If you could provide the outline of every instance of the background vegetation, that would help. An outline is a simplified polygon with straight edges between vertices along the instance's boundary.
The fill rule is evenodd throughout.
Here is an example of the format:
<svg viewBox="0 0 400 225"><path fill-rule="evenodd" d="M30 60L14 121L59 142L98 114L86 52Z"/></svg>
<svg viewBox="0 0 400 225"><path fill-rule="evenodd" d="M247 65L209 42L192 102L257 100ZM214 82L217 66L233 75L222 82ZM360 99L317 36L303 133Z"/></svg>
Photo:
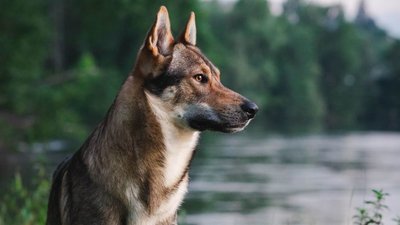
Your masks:
<svg viewBox="0 0 400 225"><path fill-rule="evenodd" d="M367 18L350 21L345 19L343 10L340 6L324 7L306 3L301 0L287 0L281 15L271 14L267 0L239 1L229 8L214 1L208 2L177 0L168 2L156 1L59 0L54 1L42 0L29 1L19 0L9 1L1 0L0 15L0 148L13 149L18 142L31 143L59 139L81 142L86 135L102 118L132 66L138 49L161 4L166 4L171 14L173 30L176 34L182 29L190 10L196 11L200 47L221 69L223 82L228 86L252 98L260 105L261 111L256 125L260 130L277 132L330 131L362 129L400 130L400 108L398 87L400 89L400 68L397 62L400 55L400 41L390 37Z"/></svg>
<svg viewBox="0 0 400 225"><path fill-rule="evenodd" d="M239 0L231 6L222 5L216 1L184 0L167 1L128 0L12 0L0 0L0 151L13 151L22 149L26 146L58 140L65 141L71 147L77 147L102 118L134 63L136 54L159 6L163 4L167 6L171 16L173 32L177 35L185 23L190 11L196 11L198 32L198 45L221 70L223 83L256 101L261 108L257 122L251 126L262 132L301 132L359 130L400 130L400 63L400 40L389 36L368 17L359 17L353 21L346 20L341 6L324 7L307 3L302 0L287 0L280 15L271 14L267 0ZM42 180L35 183L35 192L39 197L32 197L33 203L23 200L27 193L18 174L12 186L17 193L15 200L1 196L13 207L1 208L3 215L9 214L19 204L26 205L31 213L41 207L47 193L42 190L49 185ZM20 212L30 221L43 221L44 210L31 215ZM1 220L5 224L12 224Z"/></svg>

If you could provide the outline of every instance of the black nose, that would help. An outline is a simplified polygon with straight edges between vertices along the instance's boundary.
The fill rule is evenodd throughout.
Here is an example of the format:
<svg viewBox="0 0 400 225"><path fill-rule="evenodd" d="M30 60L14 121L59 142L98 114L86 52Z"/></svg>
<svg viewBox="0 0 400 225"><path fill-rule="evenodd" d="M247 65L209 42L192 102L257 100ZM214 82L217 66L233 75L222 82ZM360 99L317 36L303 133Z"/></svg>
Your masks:
<svg viewBox="0 0 400 225"><path fill-rule="evenodd" d="M245 112L249 119L255 118L254 117L255 115L258 111L259 110L257 105L253 102L247 101L247 100L241 105L241 109Z"/></svg>

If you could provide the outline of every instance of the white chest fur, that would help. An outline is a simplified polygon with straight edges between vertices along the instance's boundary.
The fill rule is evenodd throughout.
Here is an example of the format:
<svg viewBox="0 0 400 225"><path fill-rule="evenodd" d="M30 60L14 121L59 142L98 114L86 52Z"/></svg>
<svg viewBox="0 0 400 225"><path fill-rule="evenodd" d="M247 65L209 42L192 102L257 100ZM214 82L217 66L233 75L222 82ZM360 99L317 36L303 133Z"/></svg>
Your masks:
<svg viewBox="0 0 400 225"><path fill-rule="evenodd" d="M180 132L173 128L167 127L171 124L163 124L162 127L164 135L166 151L165 160L164 177L165 187L170 187L176 184L182 177L186 169L191 158L196 144L198 139L198 133L193 134L192 132Z"/></svg>
<svg viewBox="0 0 400 225"><path fill-rule="evenodd" d="M160 99L150 94L146 94L151 107L161 127L163 136L165 148L164 183L165 187L170 187L178 182L186 169L191 158L199 136L199 132L187 127L176 125L177 116L176 115L180 108L179 106L173 107L169 106Z"/></svg>
<svg viewBox="0 0 400 225"><path fill-rule="evenodd" d="M132 186L127 189L127 197L133 200L130 213L128 217L127 224L130 225L154 225L158 224L162 221L164 221L172 216L174 216L177 210L180 205L187 190L187 179L185 179L180 185L176 191L170 195L168 199L160 203L160 205L150 216L145 208L145 206L139 203L141 201L136 201L138 190L136 187Z"/></svg>
<svg viewBox="0 0 400 225"><path fill-rule="evenodd" d="M145 215L141 218L130 224L144 224L149 225L154 224L163 219L175 213L179 207L187 191L188 179L187 175L184 174L191 158L199 136L199 132L183 126L176 125L176 111L179 111L179 107L174 108L166 104L160 99L150 94L146 93L151 108L161 127L165 149L163 175L164 187L169 188L173 187L183 178L182 182L176 187L177 189L169 195L168 199L160 203L160 205L154 215L149 216Z"/></svg>

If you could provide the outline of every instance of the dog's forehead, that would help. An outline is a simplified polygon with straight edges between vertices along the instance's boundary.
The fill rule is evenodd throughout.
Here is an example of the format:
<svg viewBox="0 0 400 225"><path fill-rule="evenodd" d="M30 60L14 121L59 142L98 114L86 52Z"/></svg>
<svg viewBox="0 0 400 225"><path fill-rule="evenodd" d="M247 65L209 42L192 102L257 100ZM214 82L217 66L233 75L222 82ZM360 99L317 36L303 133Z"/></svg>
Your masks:
<svg viewBox="0 0 400 225"><path fill-rule="evenodd" d="M175 45L172 55L172 60L169 67L170 72L183 73L188 75L192 75L192 73L198 73L211 74L219 77L220 73L218 69L211 63L212 62L205 57L197 47L191 46L186 46L179 43Z"/></svg>

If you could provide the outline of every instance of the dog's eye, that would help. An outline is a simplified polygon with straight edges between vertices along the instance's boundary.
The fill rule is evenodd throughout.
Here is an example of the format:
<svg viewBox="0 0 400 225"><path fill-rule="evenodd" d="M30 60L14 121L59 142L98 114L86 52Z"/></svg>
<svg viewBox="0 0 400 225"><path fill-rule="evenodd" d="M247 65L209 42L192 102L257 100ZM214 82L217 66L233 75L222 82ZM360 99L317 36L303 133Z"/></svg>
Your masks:
<svg viewBox="0 0 400 225"><path fill-rule="evenodd" d="M202 74L197 74L192 77L198 82L203 83L209 82L208 81L208 79L206 75Z"/></svg>

